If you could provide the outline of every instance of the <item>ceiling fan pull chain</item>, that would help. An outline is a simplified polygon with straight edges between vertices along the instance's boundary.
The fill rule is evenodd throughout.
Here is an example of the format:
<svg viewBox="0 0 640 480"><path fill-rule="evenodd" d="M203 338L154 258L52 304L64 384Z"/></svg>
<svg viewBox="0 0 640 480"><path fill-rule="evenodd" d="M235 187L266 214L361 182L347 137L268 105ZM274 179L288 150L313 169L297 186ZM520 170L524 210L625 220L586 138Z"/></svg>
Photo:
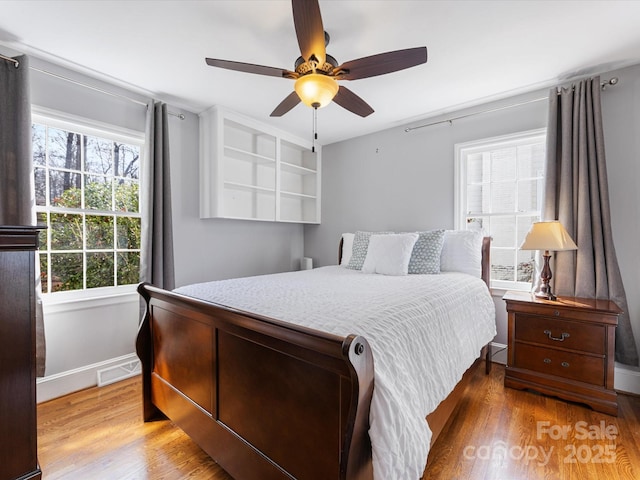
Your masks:
<svg viewBox="0 0 640 480"><path fill-rule="evenodd" d="M313 111L313 126L312 147L312 153L315 153L315 142L317 139L317 112L318 108L314 106Z"/></svg>

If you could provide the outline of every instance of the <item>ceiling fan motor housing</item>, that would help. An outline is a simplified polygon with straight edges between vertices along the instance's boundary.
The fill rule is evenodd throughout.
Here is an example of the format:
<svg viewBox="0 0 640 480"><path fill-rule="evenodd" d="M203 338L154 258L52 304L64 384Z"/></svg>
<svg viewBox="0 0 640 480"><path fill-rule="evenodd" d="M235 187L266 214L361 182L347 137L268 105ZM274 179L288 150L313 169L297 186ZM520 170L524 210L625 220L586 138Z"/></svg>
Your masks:
<svg viewBox="0 0 640 480"><path fill-rule="evenodd" d="M295 71L301 76L312 72L319 73L323 73L329 75L338 67L338 61L332 56L326 53L326 60L323 64L319 64L314 54L307 63L302 56L298 58L295 63Z"/></svg>

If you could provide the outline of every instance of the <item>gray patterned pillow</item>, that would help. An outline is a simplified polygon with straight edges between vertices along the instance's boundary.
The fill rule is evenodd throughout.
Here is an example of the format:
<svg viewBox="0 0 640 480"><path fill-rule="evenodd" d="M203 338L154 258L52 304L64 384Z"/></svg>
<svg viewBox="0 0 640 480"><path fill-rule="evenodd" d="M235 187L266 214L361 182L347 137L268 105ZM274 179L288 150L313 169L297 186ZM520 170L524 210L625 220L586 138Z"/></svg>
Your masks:
<svg viewBox="0 0 640 480"><path fill-rule="evenodd" d="M436 274L440 273L441 254L444 241L445 230L432 230L434 231L419 232L419 237L414 246L411 257L408 269L408 274Z"/></svg>
<svg viewBox="0 0 640 480"><path fill-rule="evenodd" d="M347 268L355 270L361 270L365 260L367 253L370 236L374 233L379 234L388 234L392 232L372 232L356 231L354 237L351 257L346 267Z"/></svg>

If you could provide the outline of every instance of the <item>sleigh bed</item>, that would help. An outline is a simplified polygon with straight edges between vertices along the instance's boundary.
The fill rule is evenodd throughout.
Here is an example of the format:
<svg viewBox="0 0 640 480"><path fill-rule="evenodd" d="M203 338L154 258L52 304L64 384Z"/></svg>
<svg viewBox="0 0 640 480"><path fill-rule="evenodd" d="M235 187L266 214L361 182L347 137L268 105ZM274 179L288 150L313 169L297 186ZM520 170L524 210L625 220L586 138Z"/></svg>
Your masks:
<svg viewBox="0 0 640 480"><path fill-rule="evenodd" d="M214 301L195 298L200 286L185 293L167 291L142 283L138 290L148 306L137 336L136 348L142 364L144 421L168 418L188 435L235 479L374 479L371 438L386 425L374 419L370 425L370 413L380 416L371 406L375 382L382 395L383 380L375 378L374 362L380 371L388 362L383 362L379 344L389 343L399 359L413 363L405 358L416 354L394 344L394 339L382 342L366 332L354 320L352 333L336 334L285 320L288 314L279 314L280 303L287 303L297 283L316 290L315 277L328 276L333 291L323 286L323 295L339 317L343 312L341 287L365 279L373 285L385 275L366 275L337 266L308 271L253 278L260 282L272 276L283 300L269 310L279 315L263 315L259 306L249 313L240 298L233 307L227 306L225 294L233 295L248 282L252 304L258 302L263 287L254 287L254 280L222 281L227 288ZM445 425L482 355L479 347L464 368L468 368L456 386L443 395L426 419L432 435L426 446L427 451ZM489 238L482 240L481 275L489 302ZM487 327L483 342L487 372L490 364L491 328ZM310 317L314 316L319 300L307 292L303 298ZM382 446L377 449L377 464L383 465L386 448ZM459 277L441 276L454 284L460 282L464 274ZM403 363L398 369L398 376L410 369ZM393 475L397 478L408 478L396 468ZM417 463L424 470L426 455ZM378 294L364 301L371 303L379 298ZM412 397L403 392L400 402ZM381 478L381 467L374 478ZM460 356L454 351L451 358Z"/></svg>

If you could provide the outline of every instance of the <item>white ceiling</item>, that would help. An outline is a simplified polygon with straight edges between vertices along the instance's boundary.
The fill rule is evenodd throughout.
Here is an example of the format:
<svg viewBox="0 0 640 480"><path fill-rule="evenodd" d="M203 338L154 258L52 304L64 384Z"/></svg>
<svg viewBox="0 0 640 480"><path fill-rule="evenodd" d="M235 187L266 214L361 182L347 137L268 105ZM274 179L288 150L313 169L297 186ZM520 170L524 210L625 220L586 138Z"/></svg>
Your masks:
<svg viewBox="0 0 640 480"><path fill-rule="evenodd" d="M341 63L373 54L426 45L430 56L426 64L392 74L343 83L375 108L375 113L363 119L333 104L318 111L319 143L327 144L446 112L554 84L564 79L640 63L640 1L373 1L319 0L324 27L332 38L327 51ZM155 96L177 106L197 113L212 105L221 104L304 137L312 133L312 110L301 104L280 119L269 119L270 112L293 90L293 81L208 67L203 58L210 57L291 69L299 54L290 5L288 0L177 1L115 0L54 1L0 0L0 44Z"/></svg>

